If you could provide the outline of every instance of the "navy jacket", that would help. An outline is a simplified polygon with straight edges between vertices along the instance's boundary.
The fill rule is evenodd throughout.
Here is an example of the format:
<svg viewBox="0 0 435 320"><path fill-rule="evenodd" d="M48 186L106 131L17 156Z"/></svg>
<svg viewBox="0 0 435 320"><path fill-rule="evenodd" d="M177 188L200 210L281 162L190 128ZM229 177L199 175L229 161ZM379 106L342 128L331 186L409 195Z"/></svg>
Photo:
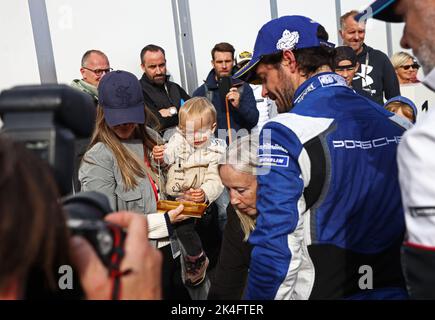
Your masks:
<svg viewBox="0 0 435 320"><path fill-rule="evenodd" d="M259 113L256 106L256 101L252 90L248 83L242 83L243 91L241 95L239 108L235 108L229 103L230 115L230 122L231 128L237 131L241 129L247 129L249 133L251 129L256 126L259 118ZM227 123L225 102L221 97L219 92L214 70L211 70L204 84L202 85L194 91L193 96L200 96L207 97L206 86L212 93L212 102L215 107L217 114L217 129L223 129L228 130ZM233 79L233 85L241 84L241 81Z"/></svg>
<svg viewBox="0 0 435 320"><path fill-rule="evenodd" d="M384 53L363 44L363 50L357 57L360 67L353 80L352 85L356 92L383 106L384 104L384 94L387 101L388 100L396 96L400 95L400 87L395 70L389 59ZM368 66L366 66L366 60L368 54Z"/></svg>

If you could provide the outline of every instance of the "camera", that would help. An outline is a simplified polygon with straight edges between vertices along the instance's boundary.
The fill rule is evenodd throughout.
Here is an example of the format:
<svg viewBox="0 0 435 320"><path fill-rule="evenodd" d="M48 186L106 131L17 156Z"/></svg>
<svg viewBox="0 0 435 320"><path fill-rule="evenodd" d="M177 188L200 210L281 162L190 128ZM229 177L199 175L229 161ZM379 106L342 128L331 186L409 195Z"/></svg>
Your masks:
<svg viewBox="0 0 435 320"><path fill-rule="evenodd" d="M24 143L28 149L34 150L43 160L48 162L53 170L61 194L65 195L71 192L74 178L78 169L78 156L76 144L84 140L88 142L95 124L96 112L94 102L90 96L66 85L32 85L30 86L18 86L8 90L4 90L0 95L0 111L4 124L2 131L13 139Z"/></svg>
<svg viewBox="0 0 435 320"><path fill-rule="evenodd" d="M6 134L13 139L22 142L29 149L33 151L50 164L62 196L66 196L62 201L64 209L67 214L67 223L72 235L81 235L89 241L102 261L110 270L117 267L123 256L122 246L126 235L120 227L103 221L105 215L112 211L108 200L105 195L95 192L84 192L73 195L67 196L71 191L80 161L77 151L77 142L88 142L95 124L96 111L94 102L90 96L66 85L34 85L30 86L18 86L0 93L0 111L4 124L1 134Z"/></svg>
<svg viewBox="0 0 435 320"><path fill-rule="evenodd" d="M112 211L108 200L106 196L97 192L92 191L90 192L82 192L75 195L66 197L62 200L63 208L67 215L67 225L72 234L81 236L87 239L91 244L102 262L109 270L118 268L124 254L123 248L126 235L122 228L114 224L104 221L104 217Z"/></svg>

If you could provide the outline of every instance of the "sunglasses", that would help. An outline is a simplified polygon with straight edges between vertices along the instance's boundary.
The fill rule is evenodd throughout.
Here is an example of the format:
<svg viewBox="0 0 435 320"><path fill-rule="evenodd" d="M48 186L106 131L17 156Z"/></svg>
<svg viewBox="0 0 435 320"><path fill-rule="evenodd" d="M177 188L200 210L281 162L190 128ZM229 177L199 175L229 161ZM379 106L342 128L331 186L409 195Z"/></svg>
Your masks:
<svg viewBox="0 0 435 320"><path fill-rule="evenodd" d="M112 68L102 69L95 69L95 70L85 67L81 67L92 72L98 76L102 75L104 73L108 73L114 70Z"/></svg>
<svg viewBox="0 0 435 320"><path fill-rule="evenodd" d="M351 65L347 65L343 66L337 66L335 67L335 71L353 71L355 68L355 66Z"/></svg>
<svg viewBox="0 0 435 320"><path fill-rule="evenodd" d="M399 67L402 68L405 70L409 70L411 68L418 70L420 67L420 65L415 63L411 65L406 65Z"/></svg>

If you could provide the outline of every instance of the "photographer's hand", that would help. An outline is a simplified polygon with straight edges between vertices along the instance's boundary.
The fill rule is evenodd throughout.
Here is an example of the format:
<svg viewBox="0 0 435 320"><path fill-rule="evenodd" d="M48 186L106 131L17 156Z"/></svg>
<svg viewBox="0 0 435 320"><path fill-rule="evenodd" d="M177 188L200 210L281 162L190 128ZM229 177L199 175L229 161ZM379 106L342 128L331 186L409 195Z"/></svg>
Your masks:
<svg viewBox="0 0 435 320"><path fill-rule="evenodd" d="M106 220L127 229L127 235L124 247L125 255L121 263L121 271L132 270L128 274L121 276L121 299L161 299L161 277L162 257L160 252L149 244L147 234L147 220L145 216L127 212L119 212L107 215ZM99 259L89 243L85 239L76 236L72 238L70 243L72 258L78 271L81 283L87 299L107 299L111 296L112 284L112 279L108 276L108 271Z"/></svg>

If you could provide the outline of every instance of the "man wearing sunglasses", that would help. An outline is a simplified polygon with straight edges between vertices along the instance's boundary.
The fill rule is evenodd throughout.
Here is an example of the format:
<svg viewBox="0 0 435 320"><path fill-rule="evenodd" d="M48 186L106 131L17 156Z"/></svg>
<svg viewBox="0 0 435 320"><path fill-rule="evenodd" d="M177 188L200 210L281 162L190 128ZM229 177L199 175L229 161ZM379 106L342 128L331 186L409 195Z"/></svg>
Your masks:
<svg viewBox="0 0 435 320"><path fill-rule="evenodd" d="M102 51L96 50L88 50L83 56L81 62L81 66L80 71L82 75L82 79L75 79L71 84L71 86L84 92L90 95L93 99L96 105L98 103L98 93L97 88L100 81L103 76L107 73L111 71L110 65L109 61L107 57Z"/></svg>

